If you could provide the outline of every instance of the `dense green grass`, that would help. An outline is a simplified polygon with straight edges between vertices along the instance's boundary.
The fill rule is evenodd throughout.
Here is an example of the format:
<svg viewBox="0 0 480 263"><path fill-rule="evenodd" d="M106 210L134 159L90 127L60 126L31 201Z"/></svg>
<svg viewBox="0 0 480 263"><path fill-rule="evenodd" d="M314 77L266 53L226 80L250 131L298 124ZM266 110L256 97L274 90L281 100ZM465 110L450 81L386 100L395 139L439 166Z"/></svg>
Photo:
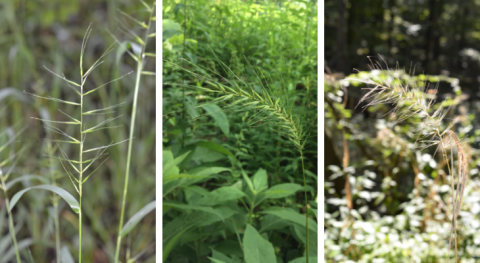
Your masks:
<svg viewBox="0 0 480 263"><path fill-rule="evenodd" d="M205 1L186 2L186 11L183 1L163 1L163 57L165 61L163 71L163 223L164 262L306 262L306 248L308 243L309 262L316 262L317 253L316 204L316 122L316 63L317 59L316 24L316 4L311 2L273 2L259 3L238 1L221 2ZM302 192L305 176L306 194ZM304 158L305 175L303 169L302 154Z"/></svg>

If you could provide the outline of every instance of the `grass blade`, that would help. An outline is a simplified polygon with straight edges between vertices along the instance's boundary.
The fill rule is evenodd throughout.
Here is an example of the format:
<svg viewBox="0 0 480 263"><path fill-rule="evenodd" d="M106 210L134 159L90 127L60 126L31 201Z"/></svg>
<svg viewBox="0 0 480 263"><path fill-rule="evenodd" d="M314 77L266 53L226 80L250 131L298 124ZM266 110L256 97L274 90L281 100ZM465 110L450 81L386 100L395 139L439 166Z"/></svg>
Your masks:
<svg viewBox="0 0 480 263"><path fill-rule="evenodd" d="M75 213L79 213L80 206L79 205L78 201L69 193L65 190L59 187L51 185L40 185L38 186L30 187L22 190L16 193L12 198L10 206L10 212L22 196L24 193L32 189L41 189L51 191L57 194L65 200L70 206Z"/></svg>
<svg viewBox="0 0 480 263"><path fill-rule="evenodd" d="M156 199L145 206L141 209L125 224L120 233L120 236L124 237L126 235L138 224L138 222L142 219L150 212L156 207Z"/></svg>

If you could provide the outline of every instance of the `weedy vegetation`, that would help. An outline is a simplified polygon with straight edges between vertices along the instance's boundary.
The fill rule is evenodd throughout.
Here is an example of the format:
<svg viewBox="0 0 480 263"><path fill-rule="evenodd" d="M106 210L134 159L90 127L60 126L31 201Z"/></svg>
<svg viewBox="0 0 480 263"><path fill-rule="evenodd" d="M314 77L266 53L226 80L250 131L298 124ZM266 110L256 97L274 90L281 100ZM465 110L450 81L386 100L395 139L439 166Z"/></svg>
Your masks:
<svg viewBox="0 0 480 263"><path fill-rule="evenodd" d="M423 121L412 132L418 133L417 141L419 150L424 150L435 145L441 153L447 166L449 179L451 185L452 197L452 228L449 240L449 247L450 249L452 238L452 233L455 238L455 261L458 262L457 249L458 241L456 238L456 220L458 216L463 198L464 191L468 173L468 160L465 150L456 134L452 129L454 122L446 127L441 127L442 121L451 108L444 108L443 103L441 103L433 110L432 106L436 100L434 95L429 98L425 97L428 92L436 94L439 88L431 88L426 83L423 87L410 86L409 83L403 84L401 80L392 73L392 69L385 65L385 74L395 77L392 84L385 81L375 81L371 79L359 79L353 78L350 80L362 82L372 87L366 89L368 92L361 98L359 103L365 100L371 100L364 107L381 104L393 104L394 106L391 112L395 115L395 124L413 116L418 115ZM453 152L448 156L445 149L456 147L457 151L457 168L455 171ZM382 66L377 60L369 66L374 70L383 70ZM455 175L457 179L454 186Z"/></svg>
<svg viewBox="0 0 480 263"><path fill-rule="evenodd" d="M188 73L192 74L194 78L199 79L201 83L207 83L207 87L193 87L208 93L219 93L218 97L208 102L213 103L226 102L225 110L234 111L246 111L251 112L253 116L249 121L249 125L255 125L261 122L264 125L268 125L274 128L281 128L277 131L286 137L297 148L300 155L302 166L302 172L304 183L305 203L305 207L308 207L307 189L306 187L303 152L306 142L305 138L308 134L302 130L305 125L301 121L301 113L294 113L294 109L288 102L287 98L283 97L270 95L267 87L263 87L258 93L254 87L237 76L234 75L230 78L239 80L236 82L226 80L228 84L224 85L213 79L204 77L203 76L187 70ZM250 202L250 212L251 214L256 205L254 197ZM306 237L308 241L308 217L306 214ZM284 185L280 188L288 188L295 189L297 185ZM225 70L233 74L233 72L220 61ZM306 243L307 261L308 263L308 243ZM214 72L215 76L219 74Z"/></svg>
<svg viewBox="0 0 480 263"><path fill-rule="evenodd" d="M214 3L210 1L188 2L164 1L164 13L163 128L163 254L163 262L317 262L316 187L316 136L316 59L315 24L316 4L310 2L249 4L241 1ZM275 25L297 23L303 31L293 32L262 23L275 21ZM209 14L200 17L196 14Z"/></svg>

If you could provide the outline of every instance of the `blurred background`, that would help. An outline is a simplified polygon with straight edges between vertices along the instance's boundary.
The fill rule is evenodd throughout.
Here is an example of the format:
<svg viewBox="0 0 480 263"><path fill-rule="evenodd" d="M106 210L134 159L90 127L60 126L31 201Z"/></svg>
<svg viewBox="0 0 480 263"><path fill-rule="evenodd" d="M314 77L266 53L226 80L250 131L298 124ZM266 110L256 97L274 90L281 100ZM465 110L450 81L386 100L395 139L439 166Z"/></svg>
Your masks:
<svg viewBox="0 0 480 263"><path fill-rule="evenodd" d="M391 104L365 107L370 101L359 103L370 87L351 78L376 79L393 86L427 87L429 97L436 100L435 110L441 102L451 107L440 125L443 129L453 123L452 129L461 138L469 157L469 177L459 218L458 252L463 262L476 262L480 256L479 185L478 168L480 124L476 115L480 110L479 25L478 21L479 1L422 0L361 1L342 0L330 1L325 2L325 70L324 75L325 111L325 193L326 197L325 232L325 256L328 262L447 262L452 210L451 194L446 163L435 147L423 150L418 148L416 132L422 119L415 115L398 123ZM377 70L371 71L369 65L378 61ZM391 69L388 74L380 70Z"/></svg>
<svg viewBox="0 0 480 263"><path fill-rule="evenodd" d="M113 35L121 42L132 40L132 36L119 28L124 24L133 32L140 33L142 29L119 12L123 12L141 21L148 20L148 14L140 1L102 1L98 0L76 1L51 0L45 1L1 0L0 8L0 117L1 146L26 126L25 131L15 138L15 142L0 153L0 162L7 160L23 147L24 151L14 161L10 161L1 168L4 174L13 166L9 181L24 175L33 175L43 177L50 183L52 170L58 184L78 199L77 193L58 160L49 161L48 154L61 155L55 143L48 152L48 142L43 139L62 139L60 135L46 130L40 122L30 117L66 121L65 117L59 110L78 118L77 109L69 105L30 96L22 91L45 97L52 97L64 100L77 101L79 97L63 81L46 70L43 66L78 83L80 76L79 63L82 40L90 23L93 30L84 55L84 69L90 67L114 41ZM83 262L111 262L117 236L128 143L123 143L107 150L110 157L83 186ZM139 92L136 124L133 145L129 189L126 208L125 222L137 211L155 198L155 76L143 76ZM17 241L23 245L22 256L25 260L30 257L37 262L53 262L56 257L51 192L38 190L26 192L13 211L14 223L17 230ZM135 74L131 74L88 96L85 108L92 110L125 102L115 113L105 115L109 117L123 115L112 123L121 127L88 134L86 147L92 148L127 139L129 134L135 78ZM152 212L124 240L120 259L127 255L131 258L139 253L144 252L135 262L154 262L155 220ZM94 70L87 83L87 90L100 85L136 69L136 62L118 47L104 58L105 62ZM61 244L67 246L73 257L78 258L78 217L62 199L59 204L59 220ZM0 262L9 262L12 250L5 209L5 192L0 192ZM18 181L10 187L7 193L9 198L23 188L44 183L46 180L35 179ZM62 148L71 159L78 159L78 146L61 143ZM88 128L104 120L105 114L86 119ZM155 72L155 58L146 60L145 70ZM147 46L147 52L155 53L155 41L153 37ZM65 126L59 126L72 136L78 137L77 131Z"/></svg>

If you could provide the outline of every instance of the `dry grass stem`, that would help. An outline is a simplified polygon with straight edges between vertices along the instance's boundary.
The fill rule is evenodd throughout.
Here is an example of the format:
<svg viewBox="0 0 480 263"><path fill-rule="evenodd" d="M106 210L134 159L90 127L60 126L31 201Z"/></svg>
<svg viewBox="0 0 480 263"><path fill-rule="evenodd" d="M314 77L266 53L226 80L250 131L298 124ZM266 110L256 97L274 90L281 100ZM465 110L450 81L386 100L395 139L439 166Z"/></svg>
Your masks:
<svg viewBox="0 0 480 263"><path fill-rule="evenodd" d="M452 191L452 227L450 235L449 248L450 250L453 233L457 230L457 219L463 199L464 191L468 175L468 157L464 147L461 141L452 129L457 120L452 121L446 128L442 128L442 122L450 111L452 106L444 107L444 102L439 105L435 104L438 91L438 84L432 89L430 89L428 83L418 88L415 81L400 79L404 71L400 71L398 67L394 70L390 69L385 61L386 68L384 69L376 60L374 64L370 59L371 64L370 69L378 76L383 76L375 80L369 77L361 78L350 78L350 80L361 82L367 85L367 92L360 100L359 104L368 101L363 107L366 108L373 105L384 104L392 105L393 109L387 113L393 117L393 124L397 124L408 119L416 117L422 119L416 128L411 129L418 134L415 143L417 150L422 151L432 146L439 146L434 154L441 148L450 176L450 180ZM457 170L457 181L455 185L453 148L456 148ZM457 236L455 233L455 257L457 260ZM446 150L450 150L450 159L447 154ZM434 109L434 105L439 108Z"/></svg>

